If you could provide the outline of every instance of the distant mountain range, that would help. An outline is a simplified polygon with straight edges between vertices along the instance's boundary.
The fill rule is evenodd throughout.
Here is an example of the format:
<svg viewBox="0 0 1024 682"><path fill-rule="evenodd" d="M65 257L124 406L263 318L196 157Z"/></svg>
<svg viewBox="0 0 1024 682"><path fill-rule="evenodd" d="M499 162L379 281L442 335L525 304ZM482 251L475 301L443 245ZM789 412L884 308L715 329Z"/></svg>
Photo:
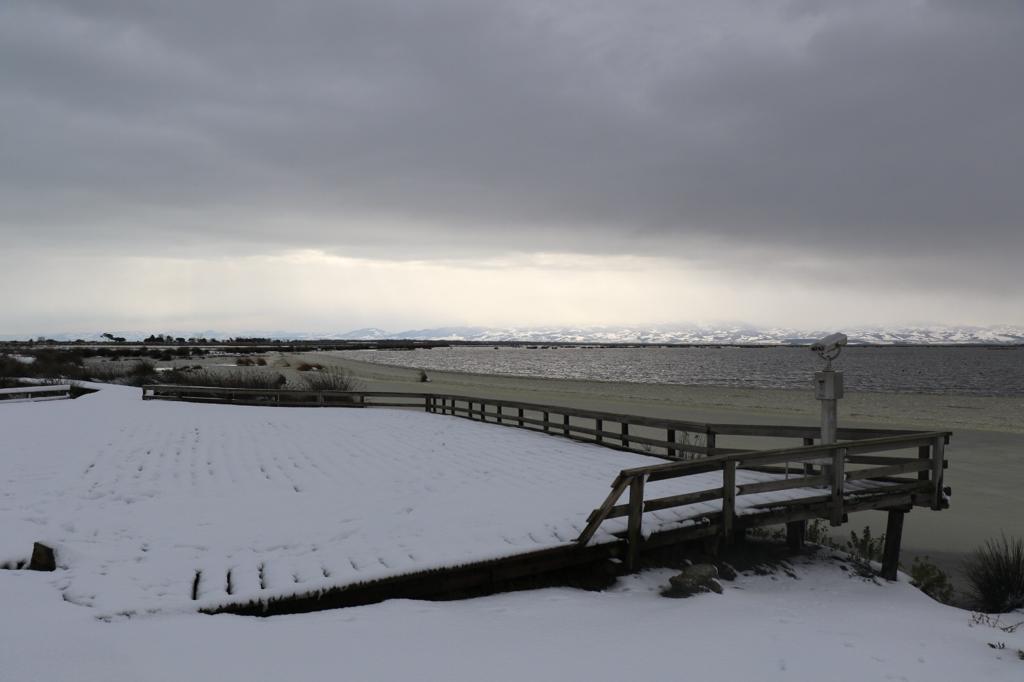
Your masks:
<svg viewBox="0 0 1024 682"><path fill-rule="evenodd" d="M770 327L764 328L743 325L729 326L708 326L664 325L652 327L512 327L494 328L470 326L443 327L398 331L387 331L377 328L363 328L341 333L321 333L270 331L256 331L228 334L212 330L183 332L156 331L186 338L226 339L236 337L254 337L284 340L444 340L479 342L576 343L614 343L743 345L750 344L796 344L807 343L835 330L816 330ZM1024 328L1007 326L991 327L965 327L928 326L899 328L859 328L842 330L849 336L851 343L887 345L902 344L1024 344ZM77 340L102 341L101 332L56 334L46 337L61 341ZM151 332L111 332L132 341L142 340ZM26 337L0 336L0 340L18 340Z"/></svg>

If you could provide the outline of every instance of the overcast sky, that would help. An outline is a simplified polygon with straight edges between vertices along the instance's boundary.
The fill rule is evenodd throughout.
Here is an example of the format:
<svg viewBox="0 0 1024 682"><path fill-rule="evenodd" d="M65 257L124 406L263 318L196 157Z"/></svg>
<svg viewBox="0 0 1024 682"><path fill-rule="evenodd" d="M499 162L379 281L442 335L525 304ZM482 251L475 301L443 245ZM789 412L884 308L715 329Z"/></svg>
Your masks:
<svg viewBox="0 0 1024 682"><path fill-rule="evenodd" d="M626 324L732 321L803 327L920 324L1024 325L1024 4L1018 0L790 2L566 1L175 0L7 1L0 3L0 334L116 329L344 331L363 326Z"/></svg>

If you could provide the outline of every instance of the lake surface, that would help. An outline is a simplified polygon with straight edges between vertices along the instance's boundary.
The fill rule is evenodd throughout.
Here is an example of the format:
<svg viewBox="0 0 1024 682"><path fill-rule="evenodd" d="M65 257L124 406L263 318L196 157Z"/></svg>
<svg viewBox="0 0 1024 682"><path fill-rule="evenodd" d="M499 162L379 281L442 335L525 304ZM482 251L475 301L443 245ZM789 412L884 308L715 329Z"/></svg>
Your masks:
<svg viewBox="0 0 1024 682"><path fill-rule="evenodd" d="M405 351L341 351L336 354L359 360L430 370L566 379L757 388L807 389L814 371L823 367L823 362L807 348L779 347L738 348L733 347L635 348L554 347L550 348L482 347L451 347ZM1017 397L1024 396L1024 347L993 348L969 347L846 347L833 368L844 371L846 388L862 392L915 393Z"/></svg>

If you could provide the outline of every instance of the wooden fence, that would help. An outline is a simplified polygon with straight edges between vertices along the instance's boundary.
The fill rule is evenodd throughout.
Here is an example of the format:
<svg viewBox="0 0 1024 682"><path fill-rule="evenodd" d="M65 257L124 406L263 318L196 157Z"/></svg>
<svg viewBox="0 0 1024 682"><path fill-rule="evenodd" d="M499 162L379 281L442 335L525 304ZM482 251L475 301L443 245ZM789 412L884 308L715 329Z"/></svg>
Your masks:
<svg viewBox="0 0 1024 682"><path fill-rule="evenodd" d="M705 457L709 455L744 452L749 449L719 447L719 436L732 436L792 439L807 445L820 435L816 427L711 423L622 414L562 406L449 394L394 392L239 389L169 385L147 385L142 387L144 400L177 400L226 404L305 407L395 407L421 409L428 412L456 416L489 423L532 430L615 449L674 461ZM909 434L914 433L906 430L842 428L837 431L840 439L860 439Z"/></svg>
<svg viewBox="0 0 1024 682"><path fill-rule="evenodd" d="M17 402L33 402L64 399L70 398L72 387L68 385L40 385L38 386L29 386L0 389L0 402L12 403Z"/></svg>

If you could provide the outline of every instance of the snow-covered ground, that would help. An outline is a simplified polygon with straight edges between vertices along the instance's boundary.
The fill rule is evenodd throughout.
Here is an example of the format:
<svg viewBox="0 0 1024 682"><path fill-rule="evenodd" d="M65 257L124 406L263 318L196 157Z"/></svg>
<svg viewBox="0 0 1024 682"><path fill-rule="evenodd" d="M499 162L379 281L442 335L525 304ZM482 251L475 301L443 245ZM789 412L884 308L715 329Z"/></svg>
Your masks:
<svg viewBox="0 0 1024 682"><path fill-rule="evenodd" d="M220 604L304 593L401 574L517 554L573 542L621 469L660 461L533 433L417 411L255 407L142 401L136 388L97 385L101 391L64 403L4 405L0 413L5 455L0 460L0 520L0 564L24 560L36 540L57 547L60 569L50 580L66 601L94 608L103 615L203 608ZM646 531L694 522L720 508L717 501L645 515ZM720 472L651 484L650 497L720 487ZM739 509L769 500L821 494L810 488L741 497ZM626 520L608 521L594 541L607 540ZM739 472L739 483L766 479L766 474Z"/></svg>
<svg viewBox="0 0 1024 682"><path fill-rule="evenodd" d="M603 594L555 588L444 604L396 600L372 606L268 619L200 615L195 608L254 596L280 595L537 549L572 541L618 471L651 460L537 434L437 415L395 410L287 409L140 401L138 388L108 387L73 401L0 405L0 563L25 559L36 539L57 546L60 568L52 574L0 569L0 680L277 680L281 679L610 680L639 675L658 679L1017 680L1024 678L1024 627L1012 633L972 623L970 613L937 604L905 582L872 585L827 562L799 564L795 575L743 576L718 594L674 601L656 595L671 572L653 571L627 578ZM645 517L648 529L681 522L678 514ZM713 476L684 484L691 488L717 485ZM196 571L201 571L198 600L190 599Z"/></svg>
<svg viewBox="0 0 1024 682"><path fill-rule="evenodd" d="M0 599L6 616L0 624L0 680L74 680L82 682L345 680L552 681L690 680L827 681L903 680L929 682L1024 680L1024 664L1016 652L1024 646L1024 626L1012 634L972 621L970 613L940 605L904 582L872 584L843 571L833 562L796 565L796 580L785 575L741 576L720 595L707 594L683 600L665 599L656 593L672 573L663 569L623 578L616 587L600 594L556 588L455 602L391 601L371 606L267 619L221 615L170 614L99 621L91 611L57 599L44 574L0 570ZM1002 617L1002 625L1024 620L1024 613Z"/></svg>

